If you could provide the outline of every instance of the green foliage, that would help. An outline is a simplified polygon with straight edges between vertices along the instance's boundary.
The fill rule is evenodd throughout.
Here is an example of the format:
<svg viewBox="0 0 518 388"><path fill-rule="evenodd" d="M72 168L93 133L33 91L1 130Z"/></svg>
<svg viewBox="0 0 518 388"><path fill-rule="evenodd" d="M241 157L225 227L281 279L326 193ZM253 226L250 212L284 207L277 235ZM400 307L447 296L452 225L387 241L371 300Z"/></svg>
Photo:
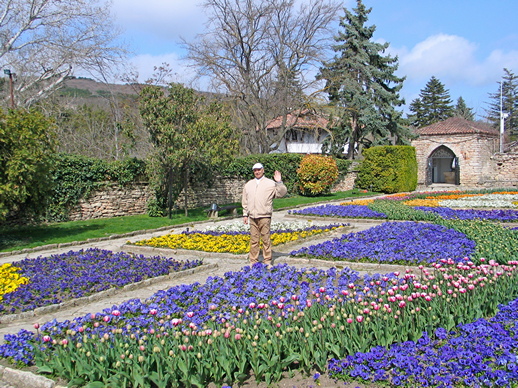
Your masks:
<svg viewBox="0 0 518 388"><path fill-rule="evenodd" d="M152 156L154 169L150 171L151 184L155 188L158 203L167 203L169 214L181 191L187 192L190 184L195 180L206 180L212 164L223 164L230 160L237 151L239 142L237 132L230 124L230 117L225 107L217 102L205 103L203 98L197 94L193 89L187 88L180 84L171 83L166 91L162 88L154 86L145 87L140 94L140 111L144 124L149 131L155 150ZM187 216L188 203L186 195L184 209Z"/></svg>
<svg viewBox="0 0 518 388"><path fill-rule="evenodd" d="M453 107L449 92L441 82L436 78L433 75L426 85L424 89L421 90L419 97L413 100L409 108L412 113L409 117L411 124L419 128L427 126L447 119L454 115L454 107Z"/></svg>
<svg viewBox="0 0 518 388"><path fill-rule="evenodd" d="M332 186L336 181L338 177L338 167L334 158L318 155L306 155L303 158L297 171L299 183L299 189L302 195L311 196L315 196L326 193L329 193Z"/></svg>
<svg viewBox="0 0 518 388"><path fill-rule="evenodd" d="M40 214L43 210L46 196L49 189L49 170L52 163L51 158L54 151L55 143L52 130L52 122L36 111L16 110L11 110L7 114L0 111L0 219L4 219L9 212L20 212L21 208L27 213Z"/></svg>
<svg viewBox="0 0 518 388"><path fill-rule="evenodd" d="M330 122L331 135L323 145L324 152L337 156L342 155L345 149L349 159L353 159L356 152L360 152L362 146L368 147L372 145L392 144L395 137L395 144L406 144L411 136L402 119L402 113L395 109L405 104L399 93L405 79L395 76L398 66L398 59L384 54L390 43L378 43L373 38L376 26L365 26L371 9L367 9L361 0L357 0L357 8L353 9L354 13L345 8L345 16L340 19L340 26L343 30L335 38L336 44L332 47L336 54L332 61L326 62L320 71L319 78L326 80L326 86L331 104L337 109L335 115Z"/></svg>
<svg viewBox="0 0 518 388"><path fill-rule="evenodd" d="M271 178L276 170L281 171L283 182L287 187L288 191L292 193L296 191L297 179L297 169L303 156L296 154L256 154L235 158L227 164L218 168L218 173L224 177L235 177L245 179L249 179L253 178L252 166L256 163L262 163L264 167L266 176Z"/></svg>
<svg viewBox="0 0 518 388"><path fill-rule="evenodd" d="M356 183L359 188L368 189L372 191L390 193L414 191L417 185L417 161L414 147L408 146L378 146L363 151L364 159L360 166Z"/></svg>
<svg viewBox="0 0 518 388"><path fill-rule="evenodd" d="M485 109L487 115L486 118L495 128L499 128L500 124L500 110L508 114L507 118L505 120L505 131L510 134L513 141L518 137L518 76L508 69L504 68L504 74L499 82L497 91L489 94L490 101L488 109ZM502 108L500 105L500 96L502 96Z"/></svg>
<svg viewBox="0 0 518 388"><path fill-rule="evenodd" d="M470 121L474 121L475 120L475 116L473 112L473 109L468 107L466 104L465 100L461 97L459 97L456 104L454 111L454 115L457 117L460 117Z"/></svg>
<svg viewBox="0 0 518 388"><path fill-rule="evenodd" d="M297 193L299 183L297 170L303 157L301 154L274 154L258 154L235 158L228 163L222 166L217 166L213 168L220 176L227 177L235 177L245 179L249 179L253 178L252 167L254 163L263 163L265 170L265 176L272 177L275 170L281 171L283 182L287 187L289 193ZM335 159L338 169L340 178L344 176L349 172L350 166L352 162L348 160L339 159Z"/></svg>
<svg viewBox="0 0 518 388"><path fill-rule="evenodd" d="M51 171L51 184L52 190L46 217L50 221L63 221L68 220L68 213L71 207L77 204L81 198L86 197L93 190L103 187L107 181L117 182L123 185L132 183L145 178L145 162L133 158L122 161L108 162L104 160L69 154L56 154L53 159L53 163Z"/></svg>

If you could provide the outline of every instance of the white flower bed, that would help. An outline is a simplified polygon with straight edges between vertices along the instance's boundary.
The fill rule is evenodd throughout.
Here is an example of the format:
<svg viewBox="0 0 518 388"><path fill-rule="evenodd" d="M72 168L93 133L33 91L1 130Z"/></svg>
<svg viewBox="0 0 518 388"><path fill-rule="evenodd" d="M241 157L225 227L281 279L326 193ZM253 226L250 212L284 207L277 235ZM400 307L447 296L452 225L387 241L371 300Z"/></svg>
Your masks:
<svg viewBox="0 0 518 388"><path fill-rule="evenodd" d="M444 207L457 208L485 207L492 208L517 208L518 206L512 203L518 201L518 194L487 194L482 196L468 197L461 198L457 199L453 199L443 200L439 201L439 205Z"/></svg>
<svg viewBox="0 0 518 388"><path fill-rule="evenodd" d="M204 230L206 231L227 232L236 232L249 231L249 224L245 225L242 220L224 224L220 224L206 227ZM313 226L312 221L298 221L278 222L272 221L271 230L301 230L305 228Z"/></svg>

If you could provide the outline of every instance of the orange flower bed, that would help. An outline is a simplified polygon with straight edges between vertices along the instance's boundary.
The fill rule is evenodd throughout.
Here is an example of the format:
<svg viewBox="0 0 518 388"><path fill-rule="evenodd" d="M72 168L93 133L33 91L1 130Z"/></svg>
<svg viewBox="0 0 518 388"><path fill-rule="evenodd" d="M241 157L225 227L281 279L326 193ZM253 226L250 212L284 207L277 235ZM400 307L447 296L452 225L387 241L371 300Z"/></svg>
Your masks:
<svg viewBox="0 0 518 388"><path fill-rule="evenodd" d="M421 199L415 199L403 202L404 205L411 206L421 206L432 207L436 207L440 206L439 203L439 199L432 198L430 197L431 198Z"/></svg>
<svg viewBox="0 0 518 388"><path fill-rule="evenodd" d="M429 199L435 199L439 200L450 199L458 199L462 198L471 197L482 196L486 194L448 194L450 195L446 195L432 196L426 198Z"/></svg>
<svg viewBox="0 0 518 388"><path fill-rule="evenodd" d="M374 202L374 199L358 199L348 202L343 202L339 204L343 206L352 205L364 205L366 206Z"/></svg>

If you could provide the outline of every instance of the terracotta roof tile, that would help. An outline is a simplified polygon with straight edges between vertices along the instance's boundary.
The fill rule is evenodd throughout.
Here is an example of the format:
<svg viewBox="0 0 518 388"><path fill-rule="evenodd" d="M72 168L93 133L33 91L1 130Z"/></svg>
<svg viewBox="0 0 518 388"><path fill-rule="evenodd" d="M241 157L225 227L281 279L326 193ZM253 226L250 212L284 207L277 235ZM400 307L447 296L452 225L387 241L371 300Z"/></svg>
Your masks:
<svg viewBox="0 0 518 388"><path fill-rule="evenodd" d="M417 129L415 132L420 135L442 135L465 134L485 134L487 135L498 136L499 132L498 130L485 123L471 121L458 117L453 117L446 120L424 127Z"/></svg>
<svg viewBox="0 0 518 388"><path fill-rule="evenodd" d="M287 115L286 126L290 127L308 129L322 128L326 128L328 123L327 119L318 116L313 113L310 113L309 110L305 110L298 114L291 114L291 113ZM280 116L270 121L267 125L267 129L271 129L280 128L282 125L283 116Z"/></svg>

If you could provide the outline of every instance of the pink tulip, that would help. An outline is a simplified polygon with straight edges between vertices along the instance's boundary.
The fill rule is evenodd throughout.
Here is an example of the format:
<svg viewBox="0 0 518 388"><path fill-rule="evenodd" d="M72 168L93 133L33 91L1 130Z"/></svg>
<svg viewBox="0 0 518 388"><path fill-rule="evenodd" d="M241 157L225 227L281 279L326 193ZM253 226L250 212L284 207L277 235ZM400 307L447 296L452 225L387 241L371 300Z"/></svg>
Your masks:
<svg viewBox="0 0 518 388"><path fill-rule="evenodd" d="M406 306L406 302L402 301L401 300L398 304L399 308L404 308Z"/></svg>
<svg viewBox="0 0 518 388"><path fill-rule="evenodd" d="M181 323L182 323L182 320L177 318L175 318L171 320L171 324L176 327L177 326Z"/></svg>
<svg viewBox="0 0 518 388"><path fill-rule="evenodd" d="M112 315L117 317L121 315L121 312L118 310L113 310L111 313Z"/></svg>
<svg viewBox="0 0 518 388"><path fill-rule="evenodd" d="M256 303L252 302L249 304L249 308L252 309L256 307Z"/></svg>
<svg viewBox="0 0 518 388"><path fill-rule="evenodd" d="M104 316L103 319L104 322L108 323L110 321L110 317L108 316Z"/></svg>
<svg viewBox="0 0 518 388"><path fill-rule="evenodd" d="M357 316L356 319L357 322L360 323L362 322L364 318L362 317L364 316Z"/></svg>
<svg viewBox="0 0 518 388"><path fill-rule="evenodd" d="M186 315L188 318L192 318L194 316L194 312L190 311L191 312L187 312Z"/></svg>
<svg viewBox="0 0 518 388"><path fill-rule="evenodd" d="M42 338L44 342L49 342L51 341L51 337L47 335L44 335L46 336L42 336L44 337Z"/></svg>
<svg viewBox="0 0 518 388"><path fill-rule="evenodd" d="M313 306L312 305L312 302L309 300L306 301L306 306L309 307Z"/></svg>
<svg viewBox="0 0 518 388"><path fill-rule="evenodd" d="M158 310L156 309L150 309L149 313L152 315L156 315L158 312Z"/></svg>
<svg viewBox="0 0 518 388"><path fill-rule="evenodd" d="M347 318L346 322L347 320L347 323L351 324L353 321L353 319L351 318Z"/></svg>
<svg viewBox="0 0 518 388"><path fill-rule="evenodd" d="M296 301L300 300L299 299L299 296L297 295L291 295L291 300Z"/></svg>
<svg viewBox="0 0 518 388"><path fill-rule="evenodd" d="M280 309L283 309L285 305L283 304L285 303L278 303L277 307Z"/></svg>
<svg viewBox="0 0 518 388"><path fill-rule="evenodd" d="M36 323L32 326L37 330L41 327L40 326L39 323Z"/></svg>

